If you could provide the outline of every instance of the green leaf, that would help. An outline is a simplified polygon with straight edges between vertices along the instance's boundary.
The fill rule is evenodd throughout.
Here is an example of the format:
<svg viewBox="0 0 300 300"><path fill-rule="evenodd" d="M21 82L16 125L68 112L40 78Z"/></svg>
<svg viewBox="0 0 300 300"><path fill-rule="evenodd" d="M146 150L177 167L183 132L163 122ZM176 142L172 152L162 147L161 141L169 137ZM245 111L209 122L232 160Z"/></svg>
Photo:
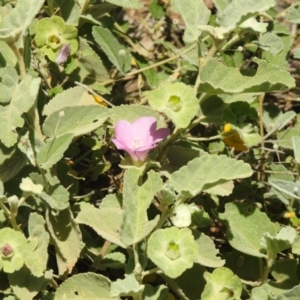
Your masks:
<svg viewBox="0 0 300 300"><path fill-rule="evenodd" d="M152 170L147 173L148 179L141 186L140 180L141 172L137 169L129 169L125 171L124 178L123 204L124 216L121 228L120 236L123 243L128 246L137 243L149 235L154 228L158 221L158 215L151 221L148 220L147 211L156 193L162 189L162 181L158 173L157 173Z"/></svg>
<svg viewBox="0 0 300 300"><path fill-rule="evenodd" d="M291 289L290 290L285 292L280 295L279 294L276 298L276 300L297 300L298 296L299 298L300 289L300 285L297 285L295 286Z"/></svg>
<svg viewBox="0 0 300 300"><path fill-rule="evenodd" d="M48 233L45 228L46 223L43 217L35 212L31 212L29 219L28 225L29 235L29 239L30 243L36 243L36 246L33 251L29 252L25 257L25 263L29 270L32 275L38 277L42 277L47 268L48 256L48 246L50 237Z"/></svg>
<svg viewBox="0 0 300 300"><path fill-rule="evenodd" d="M300 129L296 127L294 128L289 128L282 132L278 133L278 146L284 148L290 149L293 150L293 146L291 140L293 136L300 136Z"/></svg>
<svg viewBox="0 0 300 300"><path fill-rule="evenodd" d="M270 179L269 182L269 184L277 190L294 198L300 200L300 181L293 182L280 179Z"/></svg>
<svg viewBox="0 0 300 300"><path fill-rule="evenodd" d="M125 261L126 263L126 258L124 254L120 252L112 252L114 253L110 253L106 254L104 258L100 257L101 256L96 257L96 258L93 265L94 268L102 270L102 271L108 268L117 269L124 269Z"/></svg>
<svg viewBox="0 0 300 300"><path fill-rule="evenodd" d="M147 300L162 300L169 299L169 292L167 287L162 285L160 285L156 287L154 287L148 284L146 284L142 295L142 299Z"/></svg>
<svg viewBox="0 0 300 300"><path fill-rule="evenodd" d="M216 249L215 246L214 242L206 235L205 234L195 230L194 229L193 233L195 240L198 245L198 255L196 261L197 262L202 265L207 267L214 268L222 267L225 263L225 260L223 260L219 257L217 255L219 254L219 250Z"/></svg>
<svg viewBox="0 0 300 300"><path fill-rule="evenodd" d="M121 225L123 218L123 212L121 208L120 198L116 194L105 196L102 202L99 209L92 206L86 207L81 210L77 216L76 221L80 224L84 224L92 228L101 236L105 239L123 248L127 247L121 242L119 234Z"/></svg>
<svg viewBox="0 0 300 300"><path fill-rule="evenodd" d="M96 129L102 125L109 116L109 112L108 109L102 106L84 106L80 106L72 107L66 107L62 110L56 111L49 116L44 122L43 127L44 134L50 137L56 137L67 133L75 135L74 137L86 134Z"/></svg>
<svg viewBox="0 0 300 300"><path fill-rule="evenodd" d="M167 276L159 275L165 278L165 279L170 287L174 290L180 289L184 294L187 297L181 299L201 299L201 293L203 292L205 284L204 276L205 268L197 263L193 263L195 264L191 268L184 271L183 274L176 278L171 280Z"/></svg>
<svg viewBox="0 0 300 300"><path fill-rule="evenodd" d="M24 235L20 232L14 230L10 228L4 228L0 230L0 271L2 268L5 273L13 273L21 268L24 264L24 258L23 249L26 244L26 239Z"/></svg>
<svg viewBox="0 0 300 300"><path fill-rule="evenodd" d="M136 120L141 117L150 116L152 116L156 118L158 122L158 124L157 128L159 128L166 127L166 123L161 120L159 115L156 111L151 108L146 106L132 105L119 105L121 106L116 106L110 109L110 117L112 120L113 125L114 125L120 120L124 120L124 116L126 116L126 120L130 122L132 122Z"/></svg>
<svg viewBox="0 0 300 300"><path fill-rule="evenodd" d="M268 25L268 23L259 22L255 17L251 17L239 25L240 28L245 29L251 30L260 33L266 33Z"/></svg>
<svg viewBox="0 0 300 300"><path fill-rule="evenodd" d="M169 147L168 146L166 153L166 155L168 159L168 163L163 165L163 171L164 171L168 172L163 174L168 177L169 177L171 173L172 173L178 170L182 167L186 165L188 162L201 155L201 151L199 150L193 149L186 147L182 147L177 145L173 145Z"/></svg>
<svg viewBox="0 0 300 300"><path fill-rule="evenodd" d="M24 194L28 195L32 194L39 195L41 194L43 190L43 186L40 184L36 184L32 181L30 177L25 177L27 178L22 178L22 181L20 185L20 189L22 190Z"/></svg>
<svg viewBox="0 0 300 300"><path fill-rule="evenodd" d="M222 13L230 2L229 0L212 0L212 1L217 9L218 13Z"/></svg>
<svg viewBox="0 0 300 300"><path fill-rule="evenodd" d="M227 106L227 105L224 101L220 96L221 95L210 95L202 100L200 103L200 108L197 115L202 117L201 121L206 123L223 124L223 120L222 116L224 108L228 107Z"/></svg>
<svg viewBox="0 0 300 300"><path fill-rule="evenodd" d="M8 66L2 70L1 71L0 75L2 79L0 86L0 103L3 104L10 102L13 96L15 90L18 84L19 78L18 74L15 68L11 67L12 66Z"/></svg>
<svg viewBox="0 0 300 300"><path fill-rule="evenodd" d="M223 33L227 33L235 29L238 25L251 17L263 12L267 11L271 7L275 6L275 0L264 0L263 2L259 2L255 0L245 0L241 2L240 0L234 0L228 5L227 5L223 12L219 15L217 19Z"/></svg>
<svg viewBox="0 0 300 300"><path fill-rule="evenodd" d="M29 110L34 104L39 88L41 80L38 78L33 79L29 74L15 87L10 104L4 107L0 107L0 125L1 129L0 134L0 140L6 147L10 147L17 143L18 138L18 134L15 130L19 127L22 127L24 123L24 119L22 118L22 114L29 111Z"/></svg>
<svg viewBox="0 0 300 300"><path fill-rule="evenodd" d="M283 43L280 37L275 34L276 33L270 32L265 32L267 33L263 34L259 40L259 44L262 49L269 51L274 55L275 55L282 51L284 47Z"/></svg>
<svg viewBox="0 0 300 300"><path fill-rule="evenodd" d="M233 181L230 181L214 186L211 188L204 189L206 193L213 194L211 195L227 196L231 195L232 192L234 188L234 184Z"/></svg>
<svg viewBox="0 0 300 300"><path fill-rule="evenodd" d="M78 58L79 69L76 70L76 74L71 73L70 77L75 81L79 81L91 87L96 86L97 82L103 82L109 79L110 77L102 61L95 51L91 48L86 40L80 37L79 40L79 51L78 49L79 60Z"/></svg>
<svg viewBox="0 0 300 300"><path fill-rule="evenodd" d="M277 33L283 45L283 50L279 53L274 56L269 52L263 52L262 54L262 58L273 64L277 64L280 68L285 69L287 68L288 62L286 58L290 54L293 41L292 42L292 37L290 34L286 35L288 33L285 33L280 30L279 30L275 33ZM274 27L278 26L279 24L285 28L288 28L283 25L284 24L278 23L274 23ZM293 54L295 53L294 51Z"/></svg>
<svg viewBox="0 0 300 300"><path fill-rule="evenodd" d="M265 284L259 287L256 287L252 289L252 296L251 300L270 300L269 295L268 286ZM281 300L283 300L282 298Z"/></svg>
<svg viewBox="0 0 300 300"><path fill-rule="evenodd" d="M189 124L192 119L196 114L199 108L199 103L197 98L195 97L193 89L189 86L183 83L175 83L165 82L160 84L158 88L149 93L149 103L152 108L158 111L167 115L177 127L182 128L186 128Z"/></svg>
<svg viewBox="0 0 300 300"><path fill-rule="evenodd" d="M160 19L164 17L166 13L166 9L163 3L159 3L158 0L152 0L150 5L149 6L149 10L151 14L154 18L159 20Z"/></svg>
<svg viewBox="0 0 300 300"><path fill-rule="evenodd" d="M0 197L4 196L4 188L3 183L4 182L0 181Z"/></svg>
<svg viewBox="0 0 300 300"><path fill-rule="evenodd" d="M195 196L201 192L205 188L207 189L230 180L249 177L252 173L251 167L249 165L237 160L229 158L224 155L202 155L202 156L194 159L174 173L170 177L170 182L174 187L177 192L186 191L191 195ZM197 174L197 176L190 177L190 174Z"/></svg>
<svg viewBox="0 0 300 300"><path fill-rule="evenodd" d="M28 0L18 0L15 8L9 11L8 15L5 16L0 24L0 40L3 40L7 42L16 42L20 35L22 38L25 34L27 29L36 15L40 10L43 4L44 4L44 0L38 0L34 1Z"/></svg>
<svg viewBox="0 0 300 300"><path fill-rule="evenodd" d="M48 169L50 168L62 158L64 153L68 148L71 143L73 138L73 134L69 133L65 133L67 134L60 135L59 137L47 140L45 145L41 148L37 155L37 161L41 168L44 169Z"/></svg>
<svg viewBox="0 0 300 300"><path fill-rule="evenodd" d="M69 278L60 285L57 289L54 296L53 300L59 300L72 299L72 300L79 299L85 300L96 299L117 299L110 296L110 287L111 283L109 279L101 274L89 273L76 274Z"/></svg>
<svg viewBox="0 0 300 300"><path fill-rule="evenodd" d="M283 70L277 66L266 62L266 61L255 58L254 61L259 65L255 75L251 77L241 75L238 69L227 67L216 59L214 58L209 60L200 70L201 83L199 87L199 91L206 92L210 94L231 93L235 94L240 93L269 92L282 91L287 90L295 86L295 81L287 71Z"/></svg>
<svg viewBox="0 0 300 300"><path fill-rule="evenodd" d="M54 212L48 209L46 213L46 221L49 232L54 243L59 272L60 275L64 274L65 272L70 273L78 259L83 246L81 234L79 226L75 221L72 214L71 210L68 208L54 215Z"/></svg>
<svg viewBox="0 0 300 300"><path fill-rule="evenodd" d="M249 124L249 120L257 120L257 111L246 102L238 101L237 102L231 103L225 108L223 112L223 116L224 122L228 123L233 124L238 127L242 127Z"/></svg>
<svg viewBox="0 0 300 300"><path fill-rule="evenodd" d="M295 229L289 226L280 229L280 231L274 236L273 236L268 232L264 233L260 241L260 243L263 249L265 249L268 254L273 256L274 259L278 253L291 247L297 235L297 233Z"/></svg>
<svg viewBox="0 0 300 300"><path fill-rule="evenodd" d="M106 0L106 2L108 2L112 4L126 8L133 9L139 9L143 8L143 6L140 2L140 0Z"/></svg>
<svg viewBox="0 0 300 300"><path fill-rule="evenodd" d="M275 173L270 175L269 179L280 179L288 181L294 181L294 177L291 171L290 171L283 165L278 164L274 163L273 163L269 165L270 170Z"/></svg>
<svg viewBox="0 0 300 300"><path fill-rule="evenodd" d="M63 0L55 0L56 5L60 8L61 17L62 16L66 23L76 26L78 25L79 19L81 15L81 13L86 2L86 0L69 0L66 2Z"/></svg>
<svg viewBox="0 0 300 300"><path fill-rule="evenodd" d="M291 23L300 24L300 7L299 5L295 7L289 7L289 8L288 12L286 16L286 20Z"/></svg>
<svg viewBox="0 0 300 300"><path fill-rule="evenodd" d="M134 274L125 274L125 278L123 279L119 279L114 282L112 282L111 287L111 294L113 297L126 296L133 296L141 294L144 288L144 285L140 284L139 283L136 279Z"/></svg>
<svg viewBox="0 0 300 300"><path fill-rule="evenodd" d="M0 180L5 183L6 182L15 177L22 169L26 164L27 162L27 157L16 147L6 148L4 145L0 143Z"/></svg>
<svg viewBox="0 0 300 300"><path fill-rule="evenodd" d="M101 27L93 26L92 33L95 40L101 47L112 63L117 69L123 73L126 73L131 67L131 55L129 50L128 50L122 45L119 42L109 29Z"/></svg>
<svg viewBox="0 0 300 300"><path fill-rule="evenodd" d="M199 36L201 35L201 31L198 28L199 25L207 25L211 13L203 1L193 0L189 0L189 4L187 6L186 0L171 0L171 10L176 13L180 14L185 23L186 27L184 34L183 39L186 44L190 44L197 41Z"/></svg>
<svg viewBox="0 0 300 300"><path fill-rule="evenodd" d="M295 239L292 246L292 253L295 254L300 255L300 236L298 235Z"/></svg>
<svg viewBox="0 0 300 300"><path fill-rule="evenodd" d="M0 41L0 64L3 66L15 66L17 62L17 60L16 56L12 50L5 41ZM1 96L3 96L2 94Z"/></svg>
<svg viewBox="0 0 300 300"><path fill-rule="evenodd" d="M266 129L269 133L269 131L277 129L277 130L281 130L287 125L296 117L296 113L294 111L290 111L283 113L276 107L270 106L272 107L268 106L264 112L264 116L263 117Z"/></svg>
<svg viewBox="0 0 300 300"><path fill-rule="evenodd" d="M300 137L298 136L292 136L292 142L294 154L295 162L298 164L300 164Z"/></svg>
<svg viewBox="0 0 300 300"><path fill-rule="evenodd" d="M227 203L225 206L225 212L219 216L221 219L225 220L228 225L226 230L226 234L229 242L232 247L239 251L253 256L260 257L266 257L261 246L260 241L264 233L268 233L275 236L277 232L277 225L272 223L265 213L261 212L254 206L250 204L246 203Z"/></svg>
<svg viewBox="0 0 300 300"><path fill-rule="evenodd" d="M60 211L65 210L68 206L69 208L69 193L63 186L59 185L54 185L56 186L51 187L49 192L47 194L44 190L40 195L40 196L52 209L56 211Z"/></svg>
<svg viewBox="0 0 300 300"><path fill-rule="evenodd" d="M234 299L240 299L242 291L242 283L238 277L229 269L223 267L215 270L211 273L207 272L204 273L204 277L207 283L203 292L201 295L201 299L208 300L212 299L217 300L233 299L232 297L234 294Z"/></svg>
<svg viewBox="0 0 300 300"><path fill-rule="evenodd" d="M232 252L227 252L223 255L222 256L226 262L225 266L233 271L235 275L236 275L241 279L254 282L257 281L261 280L261 267L263 263L264 265L263 259L245 254L238 251L230 251Z"/></svg>
<svg viewBox="0 0 300 300"><path fill-rule="evenodd" d="M268 281L267 283L270 293L271 294L278 297L276 300L281 298L279 298L280 295L284 294L288 290L294 288L299 282L298 278L297 277L297 260L295 259L283 259L285 260L280 260L276 261L272 267L271 272L272 278L276 279L274 280L276 281ZM296 298L291 298L294 299L298 299Z"/></svg>
<svg viewBox="0 0 300 300"><path fill-rule="evenodd" d="M8 275L9 282L12 288L13 292L16 297L18 297L17 299L33 299L42 289L45 284L45 280L44 276L38 277L36 277L32 274L30 269L26 268L26 265L19 270L13 273Z"/></svg>
<svg viewBox="0 0 300 300"><path fill-rule="evenodd" d="M94 105L99 106L92 95L91 95L82 87L78 86L76 87L67 89L57 95L48 102L44 107L43 111L43 115L49 116L51 114L56 111L58 111L62 110L66 107L79 106L85 105L89 106L90 105Z"/></svg>
<svg viewBox="0 0 300 300"><path fill-rule="evenodd" d="M179 229L175 227L171 227L169 228L156 230L150 237L148 241L147 254L150 259L168 276L172 278L178 277L187 269L191 268L197 258L198 252L198 246L194 239L190 229L186 228Z"/></svg>

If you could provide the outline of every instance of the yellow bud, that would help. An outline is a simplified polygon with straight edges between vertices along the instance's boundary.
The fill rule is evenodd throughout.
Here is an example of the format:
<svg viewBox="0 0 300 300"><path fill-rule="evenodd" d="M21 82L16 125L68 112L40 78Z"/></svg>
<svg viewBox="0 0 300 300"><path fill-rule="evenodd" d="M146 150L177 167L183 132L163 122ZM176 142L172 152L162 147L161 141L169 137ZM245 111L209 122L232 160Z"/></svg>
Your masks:
<svg viewBox="0 0 300 300"><path fill-rule="evenodd" d="M107 106L107 103L104 101L103 100L100 96L93 94L93 97L97 103L103 106Z"/></svg>
<svg viewBox="0 0 300 300"><path fill-rule="evenodd" d="M283 217L287 219L292 218L296 216L295 213L296 212L285 212L283 215Z"/></svg>

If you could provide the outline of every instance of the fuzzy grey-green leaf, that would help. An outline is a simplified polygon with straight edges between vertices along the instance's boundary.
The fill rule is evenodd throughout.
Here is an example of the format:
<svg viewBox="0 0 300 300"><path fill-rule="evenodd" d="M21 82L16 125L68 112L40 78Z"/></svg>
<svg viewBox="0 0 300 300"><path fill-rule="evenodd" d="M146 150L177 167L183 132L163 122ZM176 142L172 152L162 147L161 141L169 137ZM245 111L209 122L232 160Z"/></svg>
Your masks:
<svg viewBox="0 0 300 300"><path fill-rule="evenodd" d="M206 189L234 179L250 177L253 173L250 166L244 162L229 158L224 155L203 155L190 161L187 165L182 167L170 176L170 182L174 187L177 192L185 191L189 193L190 195L195 196L201 192L205 187ZM191 174L197 174L197 176L191 176Z"/></svg>
<svg viewBox="0 0 300 300"><path fill-rule="evenodd" d="M58 111L62 110L66 107L78 106L85 105L94 105L98 106L97 102L95 100L92 95L91 95L82 87L78 86L76 87L67 89L57 95L48 102L44 107L43 111L43 115L49 116L51 114L56 111Z"/></svg>
<svg viewBox="0 0 300 300"><path fill-rule="evenodd" d="M110 30L106 29L106 28L94 26L92 32L93 36L95 40L101 47L109 59L118 70L124 73L128 71L130 68L131 59L131 55L129 51L122 45L119 42Z"/></svg>
<svg viewBox="0 0 300 300"><path fill-rule="evenodd" d="M255 58L253 59L259 66L254 76L243 76L238 69L226 66L218 61L217 59L213 58L208 61L200 70L201 83L199 87L199 91L211 94L218 94L227 93L231 94L244 93L269 92L282 91L287 90L295 86L295 81L288 72L273 64L267 63L266 61Z"/></svg>
<svg viewBox="0 0 300 300"><path fill-rule="evenodd" d="M139 9L143 8L143 6L139 0L108 0L105 2L108 2L112 4L126 8L133 9Z"/></svg>
<svg viewBox="0 0 300 300"><path fill-rule="evenodd" d="M6 147L10 147L17 143L18 138L18 134L15 132L16 128L22 127L24 123L24 119L22 118L22 114L26 112L33 106L38 93L39 87L41 80L38 78L34 78L33 79L31 75L27 75L16 87L13 92L12 98L9 105L0 107L0 140Z"/></svg>
<svg viewBox="0 0 300 300"><path fill-rule="evenodd" d="M109 195L104 198L99 209L92 206L84 207L77 216L76 221L81 224L84 224L92 228L101 236L105 239L121 247L126 248L123 242L121 242L119 234L122 220L123 220L123 212L121 208L120 198L115 195Z"/></svg>
<svg viewBox="0 0 300 300"><path fill-rule="evenodd" d="M49 169L51 167L56 163L62 158L64 153L68 148L71 143L73 138L73 134L71 133L67 133L65 134L60 136L52 139L47 140L46 144L41 148L37 155L37 161L41 168L45 169Z"/></svg>
<svg viewBox="0 0 300 300"><path fill-rule="evenodd" d="M92 273L87 272L87 273L76 274L69 278L60 285L56 291L53 300L78 299L86 300L90 300L95 299L95 300L102 299L118 299L110 296L110 287L111 283L109 279L103 275Z"/></svg>
<svg viewBox="0 0 300 300"><path fill-rule="evenodd" d="M233 0L223 11L218 17L218 22L222 28L226 33L236 28L238 24L239 24L251 17L263 12L276 5L275 0L266 0L262 1L252 0L242 0L244 1L237 0Z"/></svg>
<svg viewBox="0 0 300 300"><path fill-rule="evenodd" d="M186 26L183 38L186 44L190 44L197 41L199 36L201 35L201 30L200 32L197 25L206 25L208 22L211 13L203 1L193 0L189 0L188 6L186 0L171 0L171 9L176 13L180 14L185 23Z"/></svg>
<svg viewBox="0 0 300 300"><path fill-rule="evenodd" d="M33 1L29 0L18 0L14 9L10 10L7 16L4 18L0 24L0 40L4 40L8 42L16 42L20 35L22 37L35 16L40 10L43 4L44 4L44 0L37 0Z"/></svg>
<svg viewBox="0 0 300 300"><path fill-rule="evenodd" d="M83 247L81 232L77 223L74 219L71 210L68 208L64 210L59 212L58 214L48 209L46 213L46 220L47 226L54 243L60 276L66 272L70 273L78 259L81 251Z"/></svg>
<svg viewBox="0 0 300 300"><path fill-rule="evenodd" d="M43 127L44 134L50 137L56 137L63 134L70 133L74 135L74 137L82 135L90 132L96 129L102 125L109 116L109 110L102 106L85 106L81 105L81 106L70 107L66 107L62 110L53 112L44 122Z"/></svg>
<svg viewBox="0 0 300 300"><path fill-rule="evenodd" d="M141 175L140 170L134 169L129 169L125 171L124 180L123 209L125 214L121 228L120 236L123 243L128 246L137 243L146 237L154 228L158 221L158 215L151 221L148 220L147 211L155 194L162 189L162 181L158 173L157 173L152 170L147 174L148 178L146 182L141 185L137 184Z"/></svg>
<svg viewBox="0 0 300 300"><path fill-rule="evenodd" d="M228 241L232 247L239 251L253 256L260 257L266 257L265 251L261 245L260 240L262 238L263 234L268 233L275 237L278 227L268 218L266 214L258 210L256 206L252 205L249 203L243 202L245 203L227 203L225 207L225 212L220 215L221 219L225 220L227 224L227 233Z"/></svg>

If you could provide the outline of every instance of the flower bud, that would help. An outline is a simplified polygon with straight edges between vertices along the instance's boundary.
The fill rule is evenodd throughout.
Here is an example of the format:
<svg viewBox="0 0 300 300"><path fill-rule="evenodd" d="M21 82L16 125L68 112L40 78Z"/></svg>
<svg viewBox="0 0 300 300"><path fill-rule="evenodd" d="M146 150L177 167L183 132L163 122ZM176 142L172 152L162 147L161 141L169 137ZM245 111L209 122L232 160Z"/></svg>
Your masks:
<svg viewBox="0 0 300 300"><path fill-rule="evenodd" d="M6 258L8 258L12 256L13 252L13 251L12 247L8 244L6 243L3 247L2 245L1 252L2 256Z"/></svg>
<svg viewBox="0 0 300 300"><path fill-rule="evenodd" d="M56 63L59 65L63 65L67 60L70 54L70 48L69 44L64 44L60 49L58 56L57 54Z"/></svg>

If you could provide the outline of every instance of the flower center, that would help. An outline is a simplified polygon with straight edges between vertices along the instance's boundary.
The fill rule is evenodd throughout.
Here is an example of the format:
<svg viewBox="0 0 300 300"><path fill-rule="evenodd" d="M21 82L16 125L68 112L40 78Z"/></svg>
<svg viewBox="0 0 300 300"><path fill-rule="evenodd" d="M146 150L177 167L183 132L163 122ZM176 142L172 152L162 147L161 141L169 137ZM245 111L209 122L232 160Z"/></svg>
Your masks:
<svg viewBox="0 0 300 300"><path fill-rule="evenodd" d="M168 258L172 260L175 260L181 256L181 255L178 244L176 244L173 240L171 241L170 241L166 250L165 253Z"/></svg>
<svg viewBox="0 0 300 300"><path fill-rule="evenodd" d="M132 148L135 149L136 149L142 146L143 145L141 140L139 139L141 138L135 137L134 139Z"/></svg>

